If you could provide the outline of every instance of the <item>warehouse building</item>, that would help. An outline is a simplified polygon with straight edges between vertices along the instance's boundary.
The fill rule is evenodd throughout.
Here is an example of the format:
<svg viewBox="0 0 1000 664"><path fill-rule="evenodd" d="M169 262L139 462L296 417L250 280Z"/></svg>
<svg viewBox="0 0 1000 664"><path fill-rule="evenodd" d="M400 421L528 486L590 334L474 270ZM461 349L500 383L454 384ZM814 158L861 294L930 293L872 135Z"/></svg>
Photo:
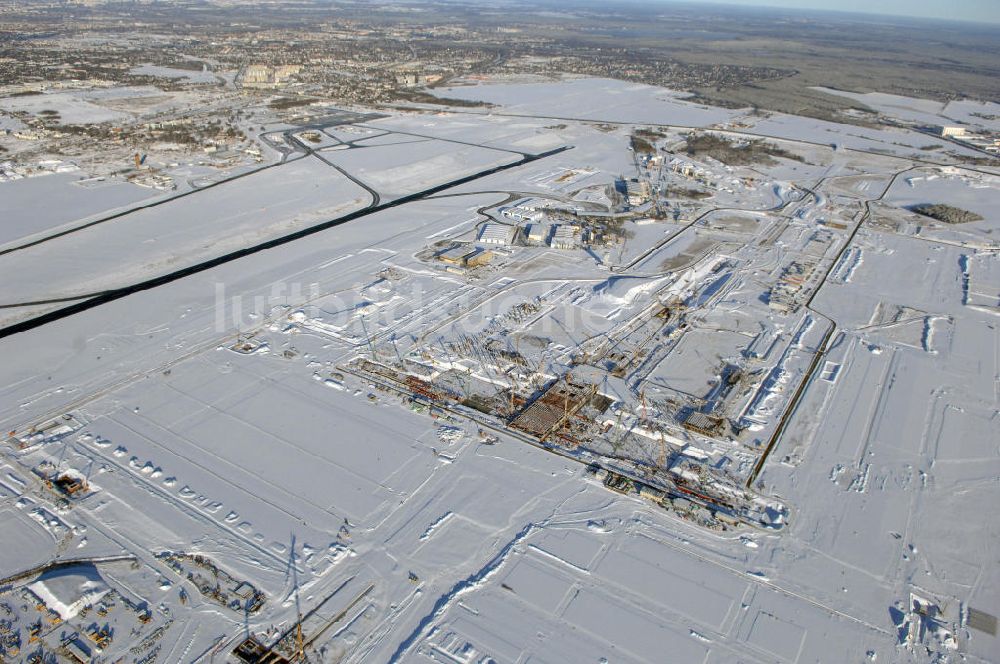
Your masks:
<svg viewBox="0 0 1000 664"><path fill-rule="evenodd" d="M482 228L479 235L478 240L481 244L510 245L513 241L517 228L500 224L485 224Z"/></svg>
<svg viewBox="0 0 1000 664"><path fill-rule="evenodd" d="M437 255L438 260L446 264L467 267L476 267L488 264L493 259L493 252L480 247L469 245L459 245Z"/></svg>
<svg viewBox="0 0 1000 664"><path fill-rule="evenodd" d="M526 232L526 236L529 242L545 244L551 232L552 227L550 225L534 223L528 226Z"/></svg>
<svg viewBox="0 0 1000 664"><path fill-rule="evenodd" d="M549 243L550 247L556 249L574 249L579 248L581 241L581 228L570 225L557 225Z"/></svg>

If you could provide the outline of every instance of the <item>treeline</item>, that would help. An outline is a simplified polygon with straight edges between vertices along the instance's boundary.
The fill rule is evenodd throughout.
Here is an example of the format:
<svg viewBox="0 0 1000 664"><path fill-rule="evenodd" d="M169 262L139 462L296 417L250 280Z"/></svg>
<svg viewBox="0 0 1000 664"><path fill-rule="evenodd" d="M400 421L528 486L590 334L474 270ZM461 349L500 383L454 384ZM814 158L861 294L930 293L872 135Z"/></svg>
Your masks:
<svg viewBox="0 0 1000 664"><path fill-rule="evenodd" d="M779 157L802 162L803 158L776 145L757 139L734 143L720 136L712 134L691 134L687 136L685 152L690 157L707 156L729 165L736 166L759 164L769 165L775 163L773 157Z"/></svg>
<svg viewBox="0 0 1000 664"><path fill-rule="evenodd" d="M932 203L912 205L909 209L914 212L932 218L945 223L954 224L973 222L983 220L982 216L973 212L945 204L933 204Z"/></svg>

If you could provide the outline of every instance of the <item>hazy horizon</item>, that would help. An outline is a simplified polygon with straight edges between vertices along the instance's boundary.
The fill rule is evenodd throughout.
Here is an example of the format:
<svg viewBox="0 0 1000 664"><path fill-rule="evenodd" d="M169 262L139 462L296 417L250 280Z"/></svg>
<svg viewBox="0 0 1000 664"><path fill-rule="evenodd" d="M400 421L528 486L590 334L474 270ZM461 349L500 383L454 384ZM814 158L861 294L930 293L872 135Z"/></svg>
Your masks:
<svg viewBox="0 0 1000 664"><path fill-rule="evenodd" d="M743 6L748 7L857 13L908 18L977 22L984 22L1000 26L1000 3L995 0L954 0L948 3L942 3L935 0L838 0L834 2L830 0L678 0L685 3Z"/></svg>

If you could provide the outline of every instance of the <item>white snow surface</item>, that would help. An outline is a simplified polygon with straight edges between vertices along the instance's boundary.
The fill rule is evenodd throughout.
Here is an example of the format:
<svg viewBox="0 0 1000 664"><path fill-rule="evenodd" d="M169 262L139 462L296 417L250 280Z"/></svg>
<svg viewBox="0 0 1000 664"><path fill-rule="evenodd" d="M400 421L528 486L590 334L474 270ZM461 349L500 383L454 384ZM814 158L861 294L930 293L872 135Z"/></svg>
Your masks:
<svg viewBox="0 0 1000 664"><path fill-rule="evenodd" d="M814 88L826 93L849 98L861 102L867 106L884 114L898 119L934 125L966 124L970 126L993 131L1000 131L1000 104L970 100L954 100L947 102L916 98L878 92L858 93L821 87Z"/></svg>
<svg viewBox="0 0 1000 664"><path fill-rule="evenodd" d="M943 661L940 653L978 664L995 660L995 638L963 623L966 608L1000 614L1000 571L994 561L1000 449L996 380L1000 365L996 291L995 182L935 166L913 170L912 149L896 146L893 157L809 147L818 158L796 176L783 164L725 204L740 210L701 216L694 207L676 222L649 223L620 249L622 260L542 247L507 247L478 276L449 271L422 256L438 240L472 241L483 210L527 196L572 198L572 188L611 183L634 166L625 130L606 132L569 120L565 129L544 130L548 120L402 114L377 123L434 139L322 153L388 197L517 157L511 153L451 141L489 142L490 147L571 144L573 150L448 190L446 196L400 205L0 339L0 424L15 435L0 456L0 522L14 552L4 564L11 574L62 556L136 555L137 565L73 567L26 581L78 631L78 609L110 589L151 609L153 629L163 626L158 661L189 661L212 651L222 659L249 631L269 641L311 611L304 633L319 635L310 656L350 662L688 662ZM457 381L495 389L511 379L441 346L487 335L503 324L546 379L569 370L623 401L602 415L613 424L620 413L656 453L658 441L712 470L747 473L801 384L801 398L755 483L728 488L754 497L769 524L715 532L647 499L609 491L585 471L591 452L551 453L501 425L463 415L455 403L430 413L344 368L352 358L409 353L417 364L447 356ZM365 206L369 195L331 167L314 158L297 160L0 258L0 304L24 302L114 287ZM610 115L624 122L706 125L734 116L729 110L703 110L661 89L590 80L453 89L445 95L485 93L531 113ZM670 316L637 323L634 337L655 339L620 378L568 359L580 346L612 335L641 311L658 311L657 300L687 311L683 331ZM200 554L267 596L257 614L219 605L162 562L165 550ZM723 365L742 366L726 417L752 416L753 427L730 439L697 437L674 423L677 403L712 403ZM928 194L988 213L963 239L917 235L898 206L925 185ZM759 131L870 150L920 138L777 115L756 125ZM80 473L100 489L59 509L39 470L43 462ZM795 261L809 266L786 284L808 290L834 268L815 298L779 312L767 293ZM855 229L865 203L876 200L899 173L874 221ZM671 434L661 438L639 420L661 409ZM39 313L36 305L3 309L5 321ZM828 329L830 341L809 380L806 374ZM588 102L601 85L618 91L611 101ZM816 190L798 202L781 182ZM585 176L574 186L558 180L578 168ZM642 374L642 416L631 381ZM115 648L133 646L119 629Z"/></svg>
<svg viewBox="0 0 1000 664"><path fill-rule="evenodd" d="M647 85L607 79L587 78L574 78L555 83L549 82L516 83L498 82L472 86L459 86L436 88L434 92L443 97L482 101L502 106L505 113L600 121L663 124L702 127L727 121L739 115L739 111L711 107L685 101L684 94ZM560 91L553 95L555 87Z"/></svg>

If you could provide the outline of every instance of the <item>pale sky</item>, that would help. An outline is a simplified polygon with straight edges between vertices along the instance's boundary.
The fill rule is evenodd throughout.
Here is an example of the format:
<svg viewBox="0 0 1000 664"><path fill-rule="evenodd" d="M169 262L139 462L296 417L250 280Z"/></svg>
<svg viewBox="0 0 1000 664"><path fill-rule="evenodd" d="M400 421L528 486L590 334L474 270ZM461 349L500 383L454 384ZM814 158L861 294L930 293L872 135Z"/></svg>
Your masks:
<svg viewBox="0 0 1000 664"><path fill-rule="evenodd" d="M845 11L916 17L939 18L977 22L1000 23L1000 0L687 0L697 2L708 2L720 4L779 7Z"/></svg>

